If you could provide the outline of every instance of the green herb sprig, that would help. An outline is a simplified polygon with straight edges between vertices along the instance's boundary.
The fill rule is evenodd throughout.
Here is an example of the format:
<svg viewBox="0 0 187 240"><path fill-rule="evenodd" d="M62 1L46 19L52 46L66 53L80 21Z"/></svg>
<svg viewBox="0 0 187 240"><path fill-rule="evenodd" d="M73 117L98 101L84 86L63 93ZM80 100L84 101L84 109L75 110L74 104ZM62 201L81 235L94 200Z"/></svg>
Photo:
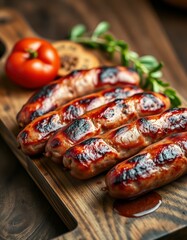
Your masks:
<svg viewBox="0 0 187 240"><path fill-rule="evenodd" d="M116 39L112 34L108 33L110 27L109 23L104 21L98 24L92 33L88 33L86 28L84 25L80 24L73 27L70 33L70 40L85 45L85 46L101 50L108 54L110 58L113 58L114 54L117 53L120 55L122 65L133 68L139 73L141 81L140 84L142 88L146 90L150 90L156 92L161 92L168 96L171 102L172 107L178 107L181 103L180 99L177 95L176 91L170 87L169 83L167 83L161 80L163 63L158 61L156 58L150 55L140 56L135 52L130 50L128 44L123 40Z"/></svg>

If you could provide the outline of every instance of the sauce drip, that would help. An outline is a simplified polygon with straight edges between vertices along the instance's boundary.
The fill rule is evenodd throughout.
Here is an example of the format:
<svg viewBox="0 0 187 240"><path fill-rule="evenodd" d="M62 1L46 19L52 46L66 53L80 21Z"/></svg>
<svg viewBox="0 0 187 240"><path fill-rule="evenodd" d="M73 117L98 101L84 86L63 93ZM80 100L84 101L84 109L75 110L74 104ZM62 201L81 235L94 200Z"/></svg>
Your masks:
<svg viewBox="0 0 187 240"><path fill-rule="evenodd" d="M115 200L113 206L114 211L118 213L118 214L126 217L135 218L141 217L148 214L153 212L157 210L161 204L162 203L162 199L160 195L159 194L155 192L152 192L145 195L132 200Z"/></svg>

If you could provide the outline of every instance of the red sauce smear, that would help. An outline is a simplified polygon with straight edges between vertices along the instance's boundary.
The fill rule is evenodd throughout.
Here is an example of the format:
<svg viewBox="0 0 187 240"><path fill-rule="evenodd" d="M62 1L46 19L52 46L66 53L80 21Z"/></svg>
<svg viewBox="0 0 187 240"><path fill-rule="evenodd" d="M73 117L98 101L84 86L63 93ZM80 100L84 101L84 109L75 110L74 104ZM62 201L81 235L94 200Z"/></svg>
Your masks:
<svg viewBox="0 0 187 240"><path fill-rule="evenodd" d="M160 195L159 194L155 192L152 192L145 195L132 200L123 200L119 199L114 201L113 207L114 211L118 213L120 215L131 218L136 218L141 217L145 215L149 214L157 210L161 204L162 203L162 199Z"/></svg>

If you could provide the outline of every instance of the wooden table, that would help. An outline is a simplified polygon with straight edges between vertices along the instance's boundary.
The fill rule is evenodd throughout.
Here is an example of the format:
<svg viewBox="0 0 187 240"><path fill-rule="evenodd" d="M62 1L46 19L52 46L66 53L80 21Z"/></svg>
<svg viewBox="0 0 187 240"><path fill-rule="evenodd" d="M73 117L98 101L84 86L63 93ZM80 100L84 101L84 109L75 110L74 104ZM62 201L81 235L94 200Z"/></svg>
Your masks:
<svg viewBox="0 0 187 240"><path fill-rule="evenodd" d="M0 196L0 239L16 239L48 239L59 236L68 230L55 212L19 163L16 158L11 152L5 143L0 137L0 187L1 191ZM122 22L124 11L123 5L116 3L114 11L114 1L102 1L98 4L99 1L92 0L88 1L79 1L79 4L73 5L73 1L62 1L58 0L50 1L51 0L42 1L32 0L34 1L15 0L7 1L0 0L0 7L12 7L22 13L35 31L43 37L51 39L60 39L65 38L73 25L81 22L86 24L90 28L102 20L108 20L112 25L113 32L119 37L123 38L123 26ZM152 1L155 17L160 21L163 28L171 42L179 59L186 70L187 68L187 51L186 47L187 37L187 14L184 10L176 9L157 1ZM178 237L186 235L186 231L176 233ZM137 1L139 8L143 7L141 1ZM148 54L147 50L142 48L142 53ZM186 89L183 89L181 92L184 98ZM115 13L115 19L112 14L113 10ZM125 1L124 5L131 1ZM176 234L173 237L175 240ZM128 14L133 14L133 12ZM177 79L176 84L177 87Z"/></svg>

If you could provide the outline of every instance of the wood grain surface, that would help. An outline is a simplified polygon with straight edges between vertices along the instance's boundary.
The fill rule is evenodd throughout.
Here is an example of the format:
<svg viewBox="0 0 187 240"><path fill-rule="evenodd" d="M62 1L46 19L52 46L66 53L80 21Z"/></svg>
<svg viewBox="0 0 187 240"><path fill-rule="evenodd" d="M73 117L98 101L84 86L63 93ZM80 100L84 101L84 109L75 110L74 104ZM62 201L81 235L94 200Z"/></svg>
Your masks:
<svg viewBox="0 0 187 240"><path fill-rule="evenodd" d="M152 2L155 12L158 16L163 28L168 36L171 43L173 45L176 56L178 57L184 69L187 73L187 50L186 46L187 38L187 30L186 32L187 24L187 8L178 7L178 8L173 6L173 5L168 4L169 0L163 1L154 0L150 1ZM187 3L187 1L185 0L184 1Z"/></svg>
<svg viewBox="0 0 187 240"><path fill-rule="evenodd" d="M67 231L67 229L63 223L50 206L46 201L45 197L41 193L40 191L36 189L34 182L30 181L30 178L24 169L20 165L20 164L7 145L4 143L2 138L0 138L0 145L1 143L0 154L1 158L0 165L0 192L1 190L0 199L0 240L9 239L38 239L38 235L43 239L49 239L58 236Z"/></svg>
<svg viewBox="0 0 187 240"><path fill-rule="evenodd" d="M169 233L174 234L175 231L183 229L187 226L187 211L185 206L187 205L186 192L186 187L187 179L184 177L173 183L157 191L163 196L163 203L157 211L144 217L136 219L121 217L113 212L112 206L113 200L106 192L101 190L104 186L104 180L103 175L84 182L73 179L68 173L47 159L43 158L29 160L17 147L15 136L18 130L15 120L15 115L31 93L13 85L6 78L1 78L0 84L1 102L0 111L2 121L0 125L0 130L2 135L24 167L44 194L69 229L73 231L58 238L62 239L153 239L163 237L170 239ZM80 18L91 28L103 19L101 9L105 9L104 15L106 20L112 23L112 30L118 38L123 38L137 51L141 54L152 54L165 62L165 78L185 97L186 78L185 74L173 52L173 50L147 1L142 1L142 8L137 8L136 0L123 2L120 0L106 2L104 1L93 1L88 5L83 1L76 1L73 5L70 1L66 3L75 13ZM69 22L69 27L74 24L74 20L70 19L70 16L66 16L66 21ZM124 15L116 6L121 4L126 10ZM19 36L16 30L12 35L12 40ZM27 33L26 29L22 28L22 36ZM20 29L20 25L18 20L15 29ZM185 236L186 232L180 231L181 236ZM86 16L89 11L89 18ZM4 66L1 65L1 72ZM131 17L133 12L135 17ZM159 36L159 41L155 36ZM2 31L1 25L0 31Z"/></svg>

